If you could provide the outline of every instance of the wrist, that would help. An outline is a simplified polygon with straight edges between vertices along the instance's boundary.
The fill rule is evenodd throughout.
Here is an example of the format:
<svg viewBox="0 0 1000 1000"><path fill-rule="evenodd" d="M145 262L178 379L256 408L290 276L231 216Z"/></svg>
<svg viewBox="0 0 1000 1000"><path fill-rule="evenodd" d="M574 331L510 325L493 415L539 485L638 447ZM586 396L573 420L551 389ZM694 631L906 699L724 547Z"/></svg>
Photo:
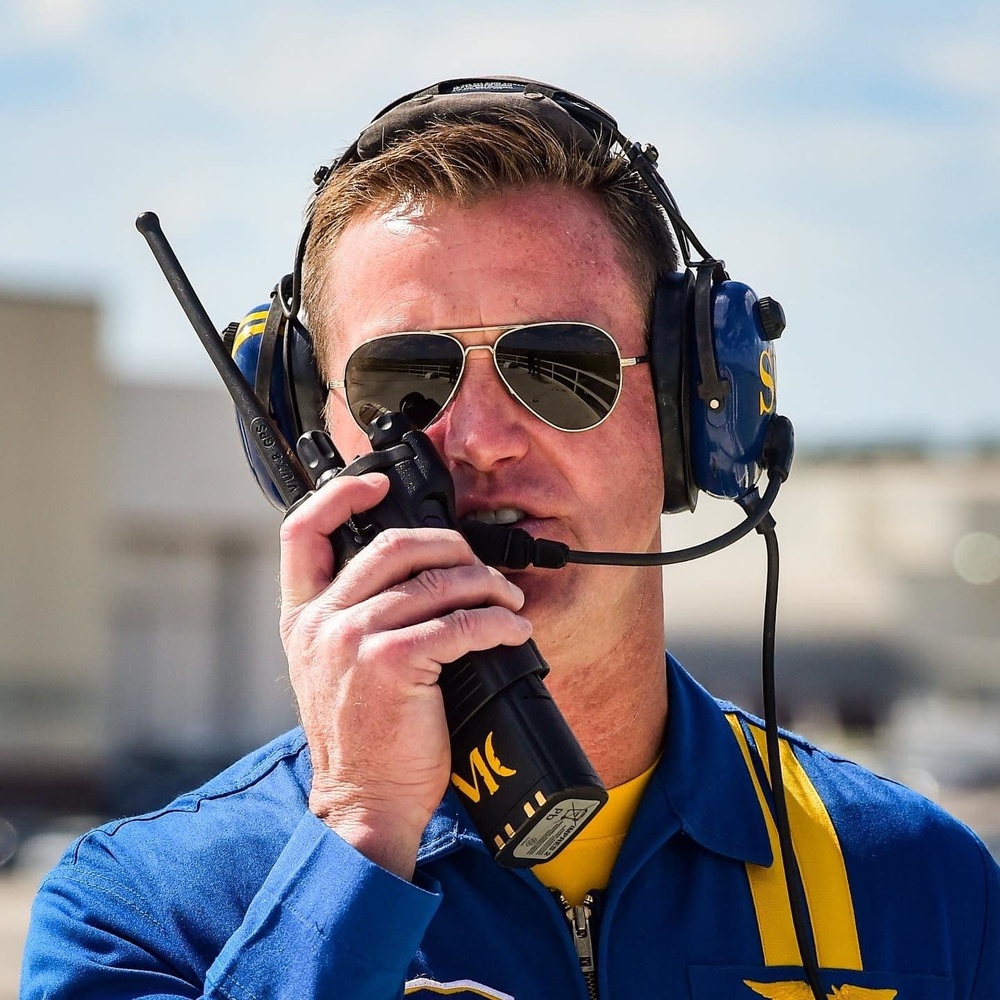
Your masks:
<svg viewBox="0 0 1000 1000"><path fill-rule="evenodd" d="M377 865L408 881L412 880L420 841L429 816L416 819L403 816L398 808L388 809L381 806L361 803L356 798L345 802L338 796L330 796L314 789L309 796L309 810L345 842Z"/></svg>

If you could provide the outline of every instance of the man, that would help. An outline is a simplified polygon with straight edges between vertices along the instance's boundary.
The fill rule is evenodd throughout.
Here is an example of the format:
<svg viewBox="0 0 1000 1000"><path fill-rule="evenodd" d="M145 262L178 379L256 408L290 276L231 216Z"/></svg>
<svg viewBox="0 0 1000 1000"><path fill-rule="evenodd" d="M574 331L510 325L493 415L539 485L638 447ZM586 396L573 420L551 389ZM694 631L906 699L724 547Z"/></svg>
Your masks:
<svg viewBox="0 0 1000 1000"><path fill-rule="evenodd" d="M345 566L336 566L329 536L350 517L383 499L387 479L376 474L335 479L288 515L281 532L281 630L303 725L155 815L111 824L75 843L41 889L26 957L23 998L38 997L469 997L768 997L987 998L1000 992L1000 874L972 833L917 796L789 736L781 752L808 923L805 939L796 934L765 770L766 746L757 722L708 697L663 651L661 574L653 568L575 566L501 573L480 563L458 532L431 528L384 531ZM656 280L678 264L664 215L627 162L536 110L536 88L508 85L520 100L420 116L332 171L314 205L304 267L306 307L329 395L326 423L344 454L365 452L361 363L405 332L446 331L465 351L457 383L425 430L454 476L459 517L511 524L582 550L658 551L664 475L647 339ZM445 665L472 651L520 644L532 636L552 669L545 683L610 793L612 800L562 855L529 871L498 866L448 787L454 769L438 680ZM498 354L505 331L555 323L617 346L616 392L582 432L561 426L542 398L513 387ZM802 941L821 967L810 975Z"/></svg>

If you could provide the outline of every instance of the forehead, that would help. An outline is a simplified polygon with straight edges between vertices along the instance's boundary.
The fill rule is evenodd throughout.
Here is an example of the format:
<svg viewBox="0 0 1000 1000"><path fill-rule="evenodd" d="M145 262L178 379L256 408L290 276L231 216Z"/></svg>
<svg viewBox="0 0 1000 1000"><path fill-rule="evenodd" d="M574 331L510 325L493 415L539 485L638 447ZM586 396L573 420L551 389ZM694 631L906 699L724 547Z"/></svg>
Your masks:
<svg viewBox="0 0 1000 1000"><path fill-rule="evenodd" d="M632 327L644 325L645 305L624 265L623 250L597 198L590 193L549 185L540 185L462 206L447 202L397 207L368 213L351 221L328 259L323 291L335 319L333 351L338 354L369 338L390 332L507 325L542 320L586 320L624 338Z"/></svg>

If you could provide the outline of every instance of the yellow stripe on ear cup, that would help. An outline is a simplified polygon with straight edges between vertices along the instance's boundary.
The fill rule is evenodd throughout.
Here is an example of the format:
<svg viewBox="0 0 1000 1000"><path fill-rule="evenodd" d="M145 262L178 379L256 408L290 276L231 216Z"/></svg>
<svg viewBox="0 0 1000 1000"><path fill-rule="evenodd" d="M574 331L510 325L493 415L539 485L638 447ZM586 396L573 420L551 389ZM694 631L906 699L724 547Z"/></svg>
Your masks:
<svg viewBox="0 0 1000 1000"><path fill-rule="evenodd" d="M823 967L861 971L863 967L849 882L839 840L826 807L787 740L780 740L781 765L793 847L803 884L819 963ZM734 733L761 807L773 855L773 864L767 868L747 863L746 867L766 965L800 965L801 961L795 936L776 827L757 774L753 758L758 754L766 774L768 762L764 730L759 727L749 726L755 746L751 746L737 716L729 713L726 717Z"/></svg>
<svg viewBox="0 0 1000 1000"><path fill-rule="evenodd" d="M268 308L248 313L241 321L237 330L232 349L233 354L240 347L245 340L252 336L262 334L264 329L268 313Z"/></svg>

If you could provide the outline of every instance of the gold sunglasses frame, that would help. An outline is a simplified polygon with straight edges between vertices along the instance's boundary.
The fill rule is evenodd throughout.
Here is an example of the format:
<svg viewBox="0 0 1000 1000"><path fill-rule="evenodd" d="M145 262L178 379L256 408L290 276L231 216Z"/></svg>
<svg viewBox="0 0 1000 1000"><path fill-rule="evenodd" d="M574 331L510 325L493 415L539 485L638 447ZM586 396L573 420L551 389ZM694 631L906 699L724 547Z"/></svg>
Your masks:
<svg viewBox="0 0 1000 1000"><path fill-rule="evenodd" d="M432 330L413 330L394 332L370 338L355 347L345 363L345 378L325 381L326 389L344 389L349 412L360 428L365 429L354 413L350 400L346 394L347 383L346 372L355 353L372 342L392 338L416 335L425 336L439 336L458 345L462 352L461 366L453 388L440 407L439 413L444 411L455 397L461 385L469 353L479 350L489 351L500 380L509 394L532 415L554 429L567 433L580 433L594 429L610 417L621 397L624 380L619 380L615 397L608 410L596 423L583 428L566 428L558 426L536 412L515 392L507 381L497 360L496 347L506 335L528 329L572 325L590 328L604 335L613 345L618 358L619 370L649 362L651 356L647 354L631 357L623 357L618 343L610 333L595 324L581 321L545 321L509 326L494 326ZM465 345L458 339L459 335L485 334L498 333L492 344ZM425 426L431 426L434 420Z"/></svg>

